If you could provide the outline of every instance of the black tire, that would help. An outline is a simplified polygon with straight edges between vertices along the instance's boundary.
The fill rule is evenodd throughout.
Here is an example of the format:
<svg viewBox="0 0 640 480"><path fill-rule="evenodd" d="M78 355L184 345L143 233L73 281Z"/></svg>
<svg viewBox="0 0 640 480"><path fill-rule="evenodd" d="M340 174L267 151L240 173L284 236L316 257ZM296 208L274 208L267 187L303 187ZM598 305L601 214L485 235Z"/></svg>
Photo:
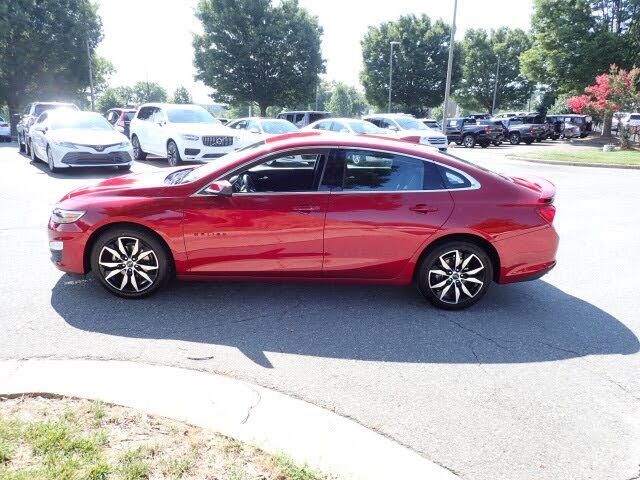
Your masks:
<svg viewBox="0 0 640 480"><path fill-rule="evenodd" d="M422 259L417 268L416 284L419 292L437 308L449 310L460 310L471 306L481 299L486 293L493 278L493 267L490 257L484 249L474 243L463 241L453 241L438 246ZM459 252L458 264L456 269L455 255L455 251ZM473 275L464 274L465 271L474 272ZM448 270L444 268L443 262L449 266ZM465 269L461 269L462 265L465 265ZM437 273L441 271L444 275Z"/></svg>
<svg viewBox="0 0 640 480"><path fill-rule="evenodd" d="M488 142L484 142L480 144L481 148L486 148L491 144Z"/></svg>
<svg viewBox="0 0 640 480"><path fill-rule="evenodd" d="M28 149L29 155L33 163L37 163L40 160L35 153L35 151L33 148L32 142L30 142L28 146Z"/></svg>
<svg viewBox="0 0 640 480"><path fill-rule="evenodd" d="M19 151L20 153L24 153L26 150L26 146L22 139L20 135L18 135Z"/></svg>
<svg viewBox="0 0 640 480"><path fill-rule="evenodd" d="M511 145L518 145L520 142L521 141L520 136L519 134L514 132L515 133L511 133L509 137L509 141Z"/></svg>
<svg viewBox="0 0 640 480"><path fill-rule="evenodd" d="M123 298L134 299L143 298L151 295L167 284L174 271L172 260L165 246L155 235L141 228L129 227L115 228L108 230L99 236L93 245L91 253L91 267L93 272L98 278L100 282L110 293ZM137 251L135 247L136 241L138 246Z"/></svg>
<svg viewBox="0 0 640 480"><path fill-rule="evenodd" d="M131 170L131 166L130 164L128 165L118 165L117 168L120 171L129 171Z"/></svg>
<svg viewBox="0 0 640 480"><path fill-rule="evenodd" d="M476 145L476 140L474 136L470 134L466 134L462 139L462 142L465 148L472 148Z"/></svg>
<svg viewBox="0 0 640 480"><path fill-rule="evenodd" d="M536 138L535 141L536 143L540 143L542 140L541 138Z"/></svg>
<svg viewBox="0 0 640 480"><path fill-rule="evenodd" d="M175 167L179 166L183 164L178 148L176 144L172 139L167 144L167 159L170 166Z"/></svg>
<svg viewBox="0 0 640 480"><path fill-rule="evenodd" d="M139 141L136 135L133 135L131 140L134 152L134 159L138 161L143 161L146 159L147 155L142 149L140 145Z"/></svg>
<svg viewBox="0 0 640 480"><path fill-rule="evenodd" d="M500 146L502 145L502 141L496 141L492 142L494 146Z"/></svg>
<svg viewBox="0 0 640 480"><path fill-rule="evenodd" d="M49 146L47 146L47 162L49 169L52 173L59 173L61 169L54 166L52 154Z"/></svg>
<svg viewBox="0 0 640 480"><path fill-rule="evenodd" d="M525 139L524 142L526 145L530 145L532 144L534 140L532 139Z"/></svg>
<svg viewBox="0 0 640 480"><path fill-rule="evenodd" d="M27 156L31 157L31 154L29 142L27 140L25 136L25 152Z"/></svg>

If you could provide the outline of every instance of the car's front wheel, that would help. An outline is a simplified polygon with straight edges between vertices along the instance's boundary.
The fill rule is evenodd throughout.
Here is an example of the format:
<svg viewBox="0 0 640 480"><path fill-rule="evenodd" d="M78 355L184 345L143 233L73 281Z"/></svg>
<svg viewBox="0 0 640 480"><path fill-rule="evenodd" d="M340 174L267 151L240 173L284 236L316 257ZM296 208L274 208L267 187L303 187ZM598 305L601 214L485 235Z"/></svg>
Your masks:
<svg viewBox="0 0 640 480"><path fill-rule="evenodd" d="M177 146L175 142L172 140L167 143L167 159L170 166L175 167L180 165L183 163Z"/></svg>
<svg viewBox="0 0 640 480"><path fill-rule="evenodd" d="M510 143L513 145L518 145L520 142L520 135L516 133L512 133L509 138Z"/></svg>
<svg viewBox="0 0 640 480"><path fill-rule="evenodd" d="M166 284L172 273L172 264L166 248L156 236L142 229L130 228L115 228L104 233L95 241L91 253L91 264L92 270L106 289L117 296L134 299L148 296Z"/></svg>
<svg viewBox="0 0 640 480"><path fill-rule="evenodd" d="M49 169L52 173L57 173L61 170L59 168L55 167L55 164L52 152L50 147L48 146L46 151L47 155L47 162Z"/></svg>
<svg viewBox="0 0 640 480"><path fill-rule="evenodd" d="M147 154L142 150L138 137L135 135L133 135L131 140L134 153L134 156L135 160L140 161L144 161L146 158Z"/></svg>
<svg viewBox="0 0 640 480"><path fill-rule="evenodd" d="M475 146L476 142L475 137L472 135L465 135L463 138L463 144L465 148L472 148Z"/></svg>
<svg viewBox="0 0 640 480"><path fill-rule="evenodd" d="M24 142L23 138L24 137L19 134L18 134L19 152L24 153L26 150L26 146Z"/></svg>
<svg viewBox="0 0 640 480"><path fill-rule="evenodd" d="M39 157L36 154L33 145L32 141L30 141L28 147L29 154L32 161L33 162L35 163L39 161Z"/></svg>
<svg viewBox="0 0 640 480"><path fill-rule="evenodd" d="M486 251L474 243L462 241L455 241L440 245L423 258L418 267L416 281L418 289L422 295L438 308L453 310L466 308L474 304L484 296L493 278L493 265Z"/></svg>

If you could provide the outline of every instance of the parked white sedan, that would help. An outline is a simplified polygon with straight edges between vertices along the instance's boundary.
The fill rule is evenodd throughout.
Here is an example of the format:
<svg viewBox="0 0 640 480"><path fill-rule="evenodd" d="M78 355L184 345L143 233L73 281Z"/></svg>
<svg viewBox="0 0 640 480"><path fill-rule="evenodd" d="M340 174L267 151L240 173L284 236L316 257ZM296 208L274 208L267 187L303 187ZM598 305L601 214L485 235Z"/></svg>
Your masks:
<svg viewBox="0 0 640 480"><path fill-rule="evenodd" d="M388 135L387 131L378 127L372 123L367 121L349 118L329 118L316 121L301 130L324 131L329 131L341 133L346 133L368 135Z"/></svg>
<svg viewBox="0 0 640 480"><path fill-rule="evenodd" d="M30 153L33 161L43 160L48 163L49 169L53 172L76 167L92 167L115 166L120 170L129 170L133 162L133 151L132 146L127 137L116 131L106 119L97 113L68 110L51 110L41 114L29 130Z"/></svg>
<svg viewBox="0 0 640 480"><path fill-rule="evenodd" d="M4 120L4 118L0 117L0 141L11 141L10 128L10 127L9 123Z"/></svg>
<svg viewBox="0 0 640 480"><path fill-rule="evenodd" d="M228 127L237 131L243 145L250 145L262 139L288 133L294 133L300 131L297 127L287 120L255 117L250 117L233 120L227 124Z"/></svg>
<svg viewBox="0 0 640 480"><path fill-rule="evenodd" d="M184 160L199 161L207 161L219 158L242 147L241 138L235 134L233 130L224 125L201 106L195 105L149 103L141 106L130 124L130 136L136 160L145 160L147 154L152 154L167 158L168 162L171 166L179 166Z"/></svg>

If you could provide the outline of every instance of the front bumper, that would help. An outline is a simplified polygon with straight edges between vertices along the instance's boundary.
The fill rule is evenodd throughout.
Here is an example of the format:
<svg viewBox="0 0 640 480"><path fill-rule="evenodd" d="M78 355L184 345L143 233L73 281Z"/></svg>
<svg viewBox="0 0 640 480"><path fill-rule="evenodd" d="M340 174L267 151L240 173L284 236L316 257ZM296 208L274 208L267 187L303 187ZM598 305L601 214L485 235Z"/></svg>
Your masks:
<svg viewBox="0 0 640 480"><path fill-rule="evenodd" d="M118 148L114 147L108 148L101 152L95 150L89 147L80 146L76 148L70 148L54 145L50 145L55 167L60 168L95 167L132 165L133 161L133 148Z"/></svg>
<svg viewBox="0 0 640 480"><path fill-rule="evenodd" d="M177 142L178 149L183 160L204 162L211 161L238 150L241 146L240 142L237 138L233 137L233 142L229 145L224 145L220 146L214 145L204 145L202 137L197 140L186 140L182 139Z"/></svg>
<svg viewBox="0 0 640 480"><path fill-rule="evenodd" d="M65 224L60 224L54 223L50 218L48 226L48 237L52 263L60 270L70 273L79 274L85 274L84 255L85 246L88 239L88 234L84 229L84 225L80 222Z"/></svg>

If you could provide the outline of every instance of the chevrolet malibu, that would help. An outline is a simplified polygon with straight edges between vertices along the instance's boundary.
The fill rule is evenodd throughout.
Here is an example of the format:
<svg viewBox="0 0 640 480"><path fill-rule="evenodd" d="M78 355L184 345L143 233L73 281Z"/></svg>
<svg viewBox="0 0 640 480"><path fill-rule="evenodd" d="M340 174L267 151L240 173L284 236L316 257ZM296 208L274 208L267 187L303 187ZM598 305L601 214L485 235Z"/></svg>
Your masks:
<svg viewBox="0 0 640 480"><path fill-rule="evenodd" d="M373 137L303 132L266 139L208 164L116 177L68 193L56 206L48 224L49 244L54 264L63 271L84 275L91 270L110 293L127 298L142 298L155 292L176 275L179 279L244 280L248 279L378 283L404 285L415 284L419 292L436 306L445 309L462 309L479 301L493 281L503 284L539 278L555 266L558 237L553 226L555 186L544 179L502 176L457 159L398 140ZM367 161L356 164L353 159L365 157Z"/></svg>

